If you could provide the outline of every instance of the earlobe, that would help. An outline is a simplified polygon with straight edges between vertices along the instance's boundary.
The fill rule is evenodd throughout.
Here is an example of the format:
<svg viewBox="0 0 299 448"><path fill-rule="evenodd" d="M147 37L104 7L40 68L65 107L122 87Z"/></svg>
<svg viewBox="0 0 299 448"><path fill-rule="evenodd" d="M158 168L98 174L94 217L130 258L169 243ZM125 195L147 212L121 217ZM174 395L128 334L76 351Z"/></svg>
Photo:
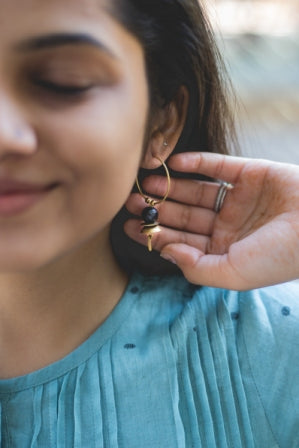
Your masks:
<svg viewBox="0 0 299 448"><path fill-rule="evenodd" d="M189 99L189 94L185 86L181 86L178 91L173 101L167 105L156 114L157 119L153 122L153 129L150 134L147 146L141 165L142 168L150 169L154 169L160 166L159 158L165 161L173 151L179 139L185 124L187 114Z"/></svg>
<svg viewBox="0 0 299 448"><path fill-rule="evenodd" d="M158 159L160 159L164 161L168 158L171 153L173 149L160 131L157 131L152 134L142 161L141 167L147 169L154 169L158 168L161 164Z"/></svg>

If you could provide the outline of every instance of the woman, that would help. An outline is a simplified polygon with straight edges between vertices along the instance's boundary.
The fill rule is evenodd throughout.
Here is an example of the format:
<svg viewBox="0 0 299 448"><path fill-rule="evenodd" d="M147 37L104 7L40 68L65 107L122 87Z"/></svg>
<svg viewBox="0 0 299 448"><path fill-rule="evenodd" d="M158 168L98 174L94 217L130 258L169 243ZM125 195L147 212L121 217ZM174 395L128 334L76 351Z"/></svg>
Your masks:
<svg viewBox="0 0 299 448"><path fill-rule="evenodd" d="M296 446L298 442L298 384L295 373L299 362L292 350L297 344L298 306L295 301L297 290L290 286L245 293L194 287L180 275L169 277L147 277L135 272L130 279L113 254L110 239L111 223L128 198L139 167L150 170L159 167L172 153L186 147L225 153L227 124L224 119L226 108L218 77L211 36L201 10L195 1L130 1L72 0L44 2L37 0L0 0L0 151L0 259L1 309L0 342L2 363L0 367L1 447L167 447ZM222 204L218 200L219 219L225 211L230 191ZM112 226L111 237L114 246L122 249ZM184 167L173 159L173 169L185 171Z"/></svg>

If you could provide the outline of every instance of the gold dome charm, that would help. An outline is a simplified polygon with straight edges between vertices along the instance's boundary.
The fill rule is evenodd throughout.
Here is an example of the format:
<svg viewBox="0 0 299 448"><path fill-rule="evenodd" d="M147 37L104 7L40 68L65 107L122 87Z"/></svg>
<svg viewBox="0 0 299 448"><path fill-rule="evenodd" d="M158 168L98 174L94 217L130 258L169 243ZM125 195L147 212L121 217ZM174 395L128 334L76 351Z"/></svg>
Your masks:
<svg viewBox="0 0 299 448"><path fill-rule="evenodd" d="M146 235L147 237L147 241L148 251L151 252L152 250L152 238L155 233L159 233L161 230L161 229L158 222L155 222L151 224L146 224L145 222L142 223L142 227L141 233Z"/></svg>

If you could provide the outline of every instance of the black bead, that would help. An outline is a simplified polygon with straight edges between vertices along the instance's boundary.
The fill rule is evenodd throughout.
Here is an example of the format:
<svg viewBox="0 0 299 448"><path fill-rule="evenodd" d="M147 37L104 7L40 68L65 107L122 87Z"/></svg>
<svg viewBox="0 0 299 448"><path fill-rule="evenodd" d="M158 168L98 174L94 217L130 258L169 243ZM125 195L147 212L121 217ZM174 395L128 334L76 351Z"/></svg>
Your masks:
<svg viewBox="0 0 299 448"><path fill-rule="evenodd" d="M148 224L152 224L156 222L158 218L158 212L156 208L154 207L147 207L143 210L142 215L142 217L145 223Z"/></svg>

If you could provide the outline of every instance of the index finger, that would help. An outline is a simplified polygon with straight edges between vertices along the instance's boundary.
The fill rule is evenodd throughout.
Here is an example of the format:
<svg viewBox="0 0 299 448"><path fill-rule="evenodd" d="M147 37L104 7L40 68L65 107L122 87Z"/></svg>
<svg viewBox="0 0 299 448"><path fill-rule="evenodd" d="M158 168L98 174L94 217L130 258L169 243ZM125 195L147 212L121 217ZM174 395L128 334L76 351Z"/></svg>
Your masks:
<svg viewBox="0 0 299 448"><path fill-rule="evenodd" d="M199 152L190 152L188 153L182 153L172 156L169 160L169 165L173 170L183 172L202 174L212 178L222 180L234 184L237 182L245 165L249 159L230 156L219 154Z"/></svg>

